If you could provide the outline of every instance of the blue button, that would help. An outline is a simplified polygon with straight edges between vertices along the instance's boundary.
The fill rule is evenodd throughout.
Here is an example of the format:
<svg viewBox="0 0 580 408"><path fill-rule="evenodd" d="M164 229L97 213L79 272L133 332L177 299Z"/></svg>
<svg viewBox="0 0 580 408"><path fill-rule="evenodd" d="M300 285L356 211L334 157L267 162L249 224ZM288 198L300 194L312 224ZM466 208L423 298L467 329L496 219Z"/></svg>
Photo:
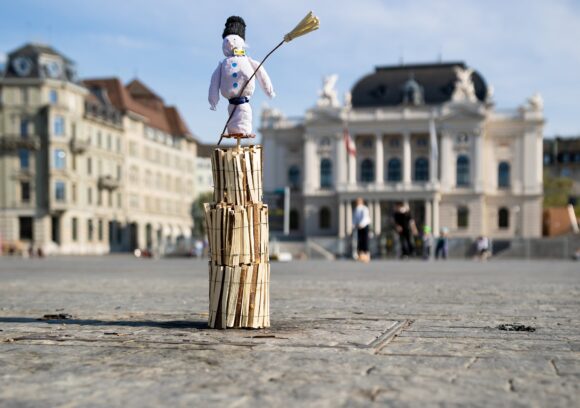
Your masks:
<svg viewBox="0 0 580 408"><path fill-rule="evenodd" d="M235 61L233 64L232 62L232 67L237 67L237 63Z"/></svg>
<svg viewBox="0 0 580 408"><path fill-rule="evenodd" d="M237 88L238 87L238 83L236 82L234 82L233 85L234 88Z"/></svg>
<svg viewBox="0 0 580 408"><path fill-rule="evenodd" d="M233 73L232 75L235 79L238 75L237 73Z"/></svg>

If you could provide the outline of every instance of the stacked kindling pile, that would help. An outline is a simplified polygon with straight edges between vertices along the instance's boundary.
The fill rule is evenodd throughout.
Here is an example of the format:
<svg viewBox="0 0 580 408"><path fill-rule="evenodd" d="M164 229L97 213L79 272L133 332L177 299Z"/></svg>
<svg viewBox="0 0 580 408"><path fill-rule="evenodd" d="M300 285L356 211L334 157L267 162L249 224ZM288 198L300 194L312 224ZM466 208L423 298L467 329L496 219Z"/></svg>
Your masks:
<svg viewBox="0 0 580 408"><path fill-rule="evenodd" d="M210 279L209 296L209 326L215 328L258 328L269 327L269 279L270 275L268 250L268 207L262 203L262 151L261 146L249 146L244 148L215 149L212 156L212 165L215 203L205 203L205 214L208 236L210 257L209 264Z"/></svg>

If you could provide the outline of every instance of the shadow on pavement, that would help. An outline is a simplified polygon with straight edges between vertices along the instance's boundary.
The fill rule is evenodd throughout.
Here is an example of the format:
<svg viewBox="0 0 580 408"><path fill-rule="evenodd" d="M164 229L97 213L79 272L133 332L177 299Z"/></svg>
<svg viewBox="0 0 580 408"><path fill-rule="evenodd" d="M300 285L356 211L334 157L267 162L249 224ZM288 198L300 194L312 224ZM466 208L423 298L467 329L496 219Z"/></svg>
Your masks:
<svg viewBox="0 0 580 408"><path fill-rule="evenodd" d="M189 321L185 320L165 321L143 320L136 321L134 320L113 320L109 321L105 320L81 319L49 319L37 318L15 317L0 317L0 323L24 323L22 324L33 323L62 324L90 326L115 326L138 327L153 327L169 329L196 329L198 330L209 329L207 321Z"/></svg>

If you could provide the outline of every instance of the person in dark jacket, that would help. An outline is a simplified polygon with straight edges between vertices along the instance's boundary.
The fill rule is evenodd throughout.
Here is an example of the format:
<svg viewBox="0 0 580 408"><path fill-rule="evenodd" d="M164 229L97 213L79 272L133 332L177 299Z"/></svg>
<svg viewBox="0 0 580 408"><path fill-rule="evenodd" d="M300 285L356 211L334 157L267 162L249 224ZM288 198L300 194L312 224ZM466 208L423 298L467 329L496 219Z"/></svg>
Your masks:
<svg viewBox="0 0 580 408"><path fill-rule="evenodd" d="M401 248L401 257L406 258L411 256L414 254L415 248L413 242L413 236L416 235L416 228L414 220L408 208L402 202L398 202L395 207L395 211L393 215L396 231L399 236Z"/></svg>

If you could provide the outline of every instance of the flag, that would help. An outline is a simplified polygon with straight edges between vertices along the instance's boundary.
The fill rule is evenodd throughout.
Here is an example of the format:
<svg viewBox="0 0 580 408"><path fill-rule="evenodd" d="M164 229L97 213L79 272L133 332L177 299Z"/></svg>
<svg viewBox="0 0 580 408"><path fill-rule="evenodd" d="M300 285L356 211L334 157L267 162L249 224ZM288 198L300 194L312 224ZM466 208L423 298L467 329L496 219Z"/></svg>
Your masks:
<svg viewBox="0 0 580 408"><path fill-rule="evenodd" d="M356 156L356 146L351 136L347 127L345 125L344 130L344 140L346 148L347 154L348 154L352 156Z"/></svg>

